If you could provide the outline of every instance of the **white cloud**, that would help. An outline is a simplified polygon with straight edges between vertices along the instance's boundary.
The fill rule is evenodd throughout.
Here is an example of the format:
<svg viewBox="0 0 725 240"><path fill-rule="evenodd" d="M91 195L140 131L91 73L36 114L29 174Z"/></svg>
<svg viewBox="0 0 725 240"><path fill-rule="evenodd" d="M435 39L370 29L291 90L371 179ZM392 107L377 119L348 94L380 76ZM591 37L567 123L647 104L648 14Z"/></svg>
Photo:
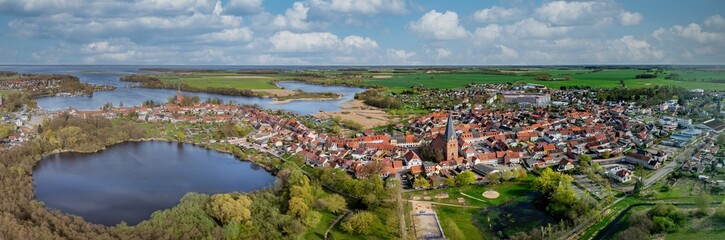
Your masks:
<svg viewBox="0 0 725 240"><path fill-rule="evenodd" d="M308 16L309 7L305 6L305 4L301 2L295 2L292 7L286 10L284 15L277 15L272 21L271 25L279 29L305 30L308 30L310 27L308 22L306 21Z"/></svg>
<svg viewBox="0 0 725 240"><path fill-rule="evenodd" d="M382 13L395 14L403 14L407 13L406 4L406 0L309 0L310 6L327 12L350 14L355 14L370 15Z"/></svg>
<svg viewBox="0 0 725 240"><path fill-rule="evenodd" d="M355 49L360 49L364 50L378 48L378 43L369 38L363 38L359 36L352 35L346 37L341 40L337 35L329 32L319 32L297 33L286 31L281 31L271 36L269 40L272 45L272 50L278 52L309 52L332 51L343 51Z"/></svg>
<svg viewBox="0 0 725 240"><path fill-rule="evenodd" d="M230 0L224 8L225 13L233 14L244 15L252 14L261 12L263 8L262 5L262 0Z"/></svg>
<svg viewBox="0 0 725 240"><path fill-rule="evenodd" d="M329 32L294 33L287 31L281 31L271 36L269 40L273 47L272 50L282 52L309 52L335 49L340 42L340 39L335 35Z"/></svg>
<svg viewBox="0 0 725 240"><path fill-rule="evenodd" d="M198 36L199 41L206 42L248 42L252 40L253 34L251 30L247 27L240 28L224 29L223 31L208 33Z"/></svg>
<svg viewBox="0 0 725 240"><path fill-rule="evenodd" d="M378 48L378 46L377 42L369 38L364 38L359 36L351 35L353 36L348 36L344 38L342 42L345 47L348 48L354 48L365 49Z"/></svg>
<svg viewBox="0 0 725 240"><path fill-rule="evenodd" d="M691 23L686 26L676 25L668 29L660 28L654 31L652 35L655 38L659 40L665 40L672 39L676 37L693 40L699 43L723 43L725 40L725 33L719 32L712 32L704 31L701 26L695 23Z"/></svg>
<svg viewBox="0 0 725 240"><path fill-rule="evenodd" d="M639 24L642 20L643 18L641 14L635 12L622 11L619 15L619 23L625 26L630 26Z"/></svg>
<svg viewBox="0 0 725 240"><path fill-rule="evenodd" d="M647 63L660 62L665 56L663 52L657 49L644 40L637 39L628 35L618 39L607 41L608 50L610 50L617 62L624 63L644 62Z"/></svg>
<svg viewBox="0 0 725 240"><path fill-rule="evenodd" d="M489 42L499 38L502 34L503 28L500 26L496 24L490 24L485 27L476 29L473 35L474 36L476 40L480 41Z"/></svg>
<svg viewBox="0 0 725 240"><path fill-rule="evenodd" d="M452 52L450 50L443 48L437 48L436 50L435 48L436 57L439 58L446 58L450 56L451 56Z"/></svg>
<svg viewBox="0 0 725 240"><path fill-rule="evenodd" d="M448 11L442 13L432 10L425 14L419 19L409 24L409 28L413 31L421 35L422 37L437 40L449 40L460 39L468 36L468 33L462 25L460 24L458 15L456 12Z"/></svg>
<svg viewBox="0 0 725 240"><path fill-rule="evenodd" d="M504 8L497 6L492 6L494 7L482 9L477 11L473 14L473 18L475 21L483 23L496 22L518 18L525 14L525 10L517 8Z"/></svg>
<svg viewBox="0 0 725 240"><path fill-rule="evenodd" d="M392 49L390 48L385 50L388 56L399 60L406 60L410 58L415 57L416 53L415 52L411 52L400 49Z"/></svg>
<svg viewBox="0 0 725 240"><path fill-rule="evenodd" d="M563 34L568 32L573 28L564 26L550 26L546 24L531 18L527 18L516 23L505 27L506 32L513 35L520 37L535 37L542 38L554 36Z"/></svg>
<svg viewBox="0 0 725 240"><path fill-rule="evenodd" d="M540 19L553 25L569 26L576 25L609 24L620 12L620 6L611 1L550 1L535 10L536 16Z"/></svg>
<svg viewBox="0 0 725 240"><path fill-rule="evenodd" d="M514 49L507 47L503 45L499 45L495 46L500 50L500 57L506 59L515 60L513 59L518 59L519 55L517 51Z"/></svg>
<svg viewBox="0 0 725 240"><path fill-rule="evenodd" d="M711 27L715 27L720 28L725 27L725 20L722 16L718 15L714 15L709 17L704 21L705 26Z"/></svg>

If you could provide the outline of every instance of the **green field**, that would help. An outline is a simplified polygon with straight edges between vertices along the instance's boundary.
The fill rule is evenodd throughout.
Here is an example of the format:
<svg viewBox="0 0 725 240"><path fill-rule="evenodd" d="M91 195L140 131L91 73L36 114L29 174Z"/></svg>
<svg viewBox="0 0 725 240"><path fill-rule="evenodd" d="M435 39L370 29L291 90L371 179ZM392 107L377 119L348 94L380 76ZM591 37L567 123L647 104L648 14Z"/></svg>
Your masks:
<svg viewBox="0 0 725 240"><path fill-rule="evenodd" d="M424 197L431 197L431 201L450 204L460 205L457 200L459 198L464 198L466 201L465 205L481 207L485 207L499 205L505 202L513 200L533 191L531 188L531 182L534 178L533 176L529 176L525 181L519 181L509 182L493 185L476 185L461 187L449 188L430 190L408 192L404 193L404 198L409 199L413 197L417 197L421 200L424 200ZM494 190L500 193L500 197L496 199L485 199L481 194L488 190ZM445 192L449 194L449 198L445 199L437 199L433 197L440 192ZM476 200L461 194L461 192L485 201L484 202Z"/></svg>
<svg viewBox="0 0 725 240"><path fill-rule="evenodd" d="M414 86L423 86L428 88L449 89L461 88L471 83L485 84L490 83L496 84L505 83L528 83L541 84L554 89L558 89L563 86L588 86L594 88L607 88L620 87L622 80L628 88L639 88L658 85L677 86L689 89L698 88L712 90L725 90L725 83L708 82L714 80L725 80L725 71L716 71L704 69L678 69L661 71L655 79L635 79L636 75L655 72L635 69L613 69L593 70L575 67L558 68L548 67L549 68L495 69L487 69L488 72L483 72L479 69L454 69L442 72L428 72L421 70L403 73L395 73L389 70L383 70L373 73L365 71L317 71L313 70L301 72L283 72L275 74L241 74L234 71L185 74L156 74L158 78L165 82L175 82L180 81L193 87L203 88L210 87L230 87L240 89L277 89L273 82L280 80L289 80L300 77L299 73L316 75L317 77L306 76L305 78L316 78L323 76L322 80L331 79L343 82L350 80L362 80L361 85L386 87L392 92L401 92ZM571 80L538 80L533 76L547 74L554 78L562 78L567 77ZM664 78L670 74L676 74L680 76L680 80L669 80ZM388 76L388 78L377 78L373 76ZM490 72L499 69L500 74Z"/></svg>
<svg viewBox="0 0 725 240"><path fill-rule="evenodd" d="M530 79L530 77L518 76L513 76L486 74L445 73L434 74L420 73L408 74L410 73L400 73L391 75L391 78L371 78L366 80L365 84L369 86L384 86L389 88L393 92L400 92L415 86L423 86L429 88L450 89L461 88L470 83L498 83L515 82Z"/></svg>
<svg viewBox="0 0 725 240"><path fill-rule="evenodd" d="M520 73L516 76L476 73L472 74L458 73L439 73L435 74L415 73L393 74L391 78L381 79L366 79L365 84L371 86L386 86L393 92L400 92L415 86L424 86L430 88L450 89L459 88L471 83L504 83L511 82L540 84L557 90L562 86L589 86L593 88L612 88L621 86L620 81L624 81L625 85L630 88L639 88L660 85L677 86L689 89L698 88L712 90L725 90L725 84L696 81L677 81L664 79L664 74L660 74L658 78L648 79L636 79L634 76L648 72L641 70L624 69L604 70L595 72L582 69L563 70L555 69L530 70L530 74L541 73L547 73L554 77L570 76L572 80L551 81L537 80L533 77ZM725 72L713 72L697 70L691 70L684 76L702 78L725 79Z"/></svg>

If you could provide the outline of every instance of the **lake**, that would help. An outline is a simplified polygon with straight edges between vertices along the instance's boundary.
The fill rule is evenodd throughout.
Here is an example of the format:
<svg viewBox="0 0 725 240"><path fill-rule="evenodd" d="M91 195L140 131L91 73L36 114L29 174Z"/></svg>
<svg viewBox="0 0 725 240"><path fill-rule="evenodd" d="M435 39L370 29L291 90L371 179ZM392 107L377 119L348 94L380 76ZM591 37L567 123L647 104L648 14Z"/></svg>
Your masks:
<svg viewBox="0 0 725 240"><path fill-rule="evenodd" d="M169 208L177 204L183 195L189 192L207 193L248 192L262 189L274 183L275 177L253 162L241 161L231 155L188 144L157 141L146 142L130 142L113 145L102 151L95 153L63 153L51 155L42 159L34 169L33 174L34 188L37 200L44 202L46 207L77 215L90 222L109 226L124 222L134 225L148 218L155 211Z"/></svg>
<svg viewBox="0 0 725 240"><path fill-rule="evenodd" d="M111 103L115 106L138 106L147 100L152 100L158 103L163 103L176 94L176 90L164 89L154 89L134 88L130 82L122 82L118 79L125 74L144 73L150 73L140 69L154 66L101 66L90 65L86 66L0 66L0 70L28 73L52 73L73 75L79 78L81 82L103 85L112 85L118 87L114 90L97 92L91 97L47 97L36 99L40 108L51 110L60 110L70 108L81 110L97 110L107 103ZM218 98L227 102L231 101L238 104L258 105L263 108L288 111L300 114L313 114L323 111L338 111L344 102L354 99L355 94L365 90L361 88L338 86L325 86L309 84L298 82L277 82L279 87L291 90L301 90L309 92L334 92L342 95L342 98L333 100L302 100L279 104L272 104L272 99L266 98L221 95L217 94L183 92L184 95L198 96L203 100L210 98ZM166 66L166 68L190 69L213 69L224 70L243 69L243 66Z"/></svg>

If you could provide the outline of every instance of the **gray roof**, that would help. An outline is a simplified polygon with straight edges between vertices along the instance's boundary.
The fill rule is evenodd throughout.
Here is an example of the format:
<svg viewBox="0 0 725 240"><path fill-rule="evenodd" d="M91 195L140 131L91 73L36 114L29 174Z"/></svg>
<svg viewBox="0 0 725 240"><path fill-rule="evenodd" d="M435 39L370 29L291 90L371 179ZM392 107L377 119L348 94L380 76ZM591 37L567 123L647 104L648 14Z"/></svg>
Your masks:
<svg viewBox="0 0 725 240"><path fill-rule="evenodd" d="M456 135L451 114L449 112L446 128L445 135L445 139L448 140L456 140Z"/></svg>

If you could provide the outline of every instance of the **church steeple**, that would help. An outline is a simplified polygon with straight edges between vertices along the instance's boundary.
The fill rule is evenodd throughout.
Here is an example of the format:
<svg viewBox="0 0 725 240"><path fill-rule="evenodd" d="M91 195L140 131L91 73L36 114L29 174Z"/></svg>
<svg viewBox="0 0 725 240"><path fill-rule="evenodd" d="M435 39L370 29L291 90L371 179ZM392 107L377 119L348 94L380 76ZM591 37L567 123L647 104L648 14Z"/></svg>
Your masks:
<svg viewBox="0 0 725 240"><path fill-rule="evenodd" d="M445 136L445 140L447 141L456 140L456 135L452 117L452 114L449 113L446 127Z"/></svg>

